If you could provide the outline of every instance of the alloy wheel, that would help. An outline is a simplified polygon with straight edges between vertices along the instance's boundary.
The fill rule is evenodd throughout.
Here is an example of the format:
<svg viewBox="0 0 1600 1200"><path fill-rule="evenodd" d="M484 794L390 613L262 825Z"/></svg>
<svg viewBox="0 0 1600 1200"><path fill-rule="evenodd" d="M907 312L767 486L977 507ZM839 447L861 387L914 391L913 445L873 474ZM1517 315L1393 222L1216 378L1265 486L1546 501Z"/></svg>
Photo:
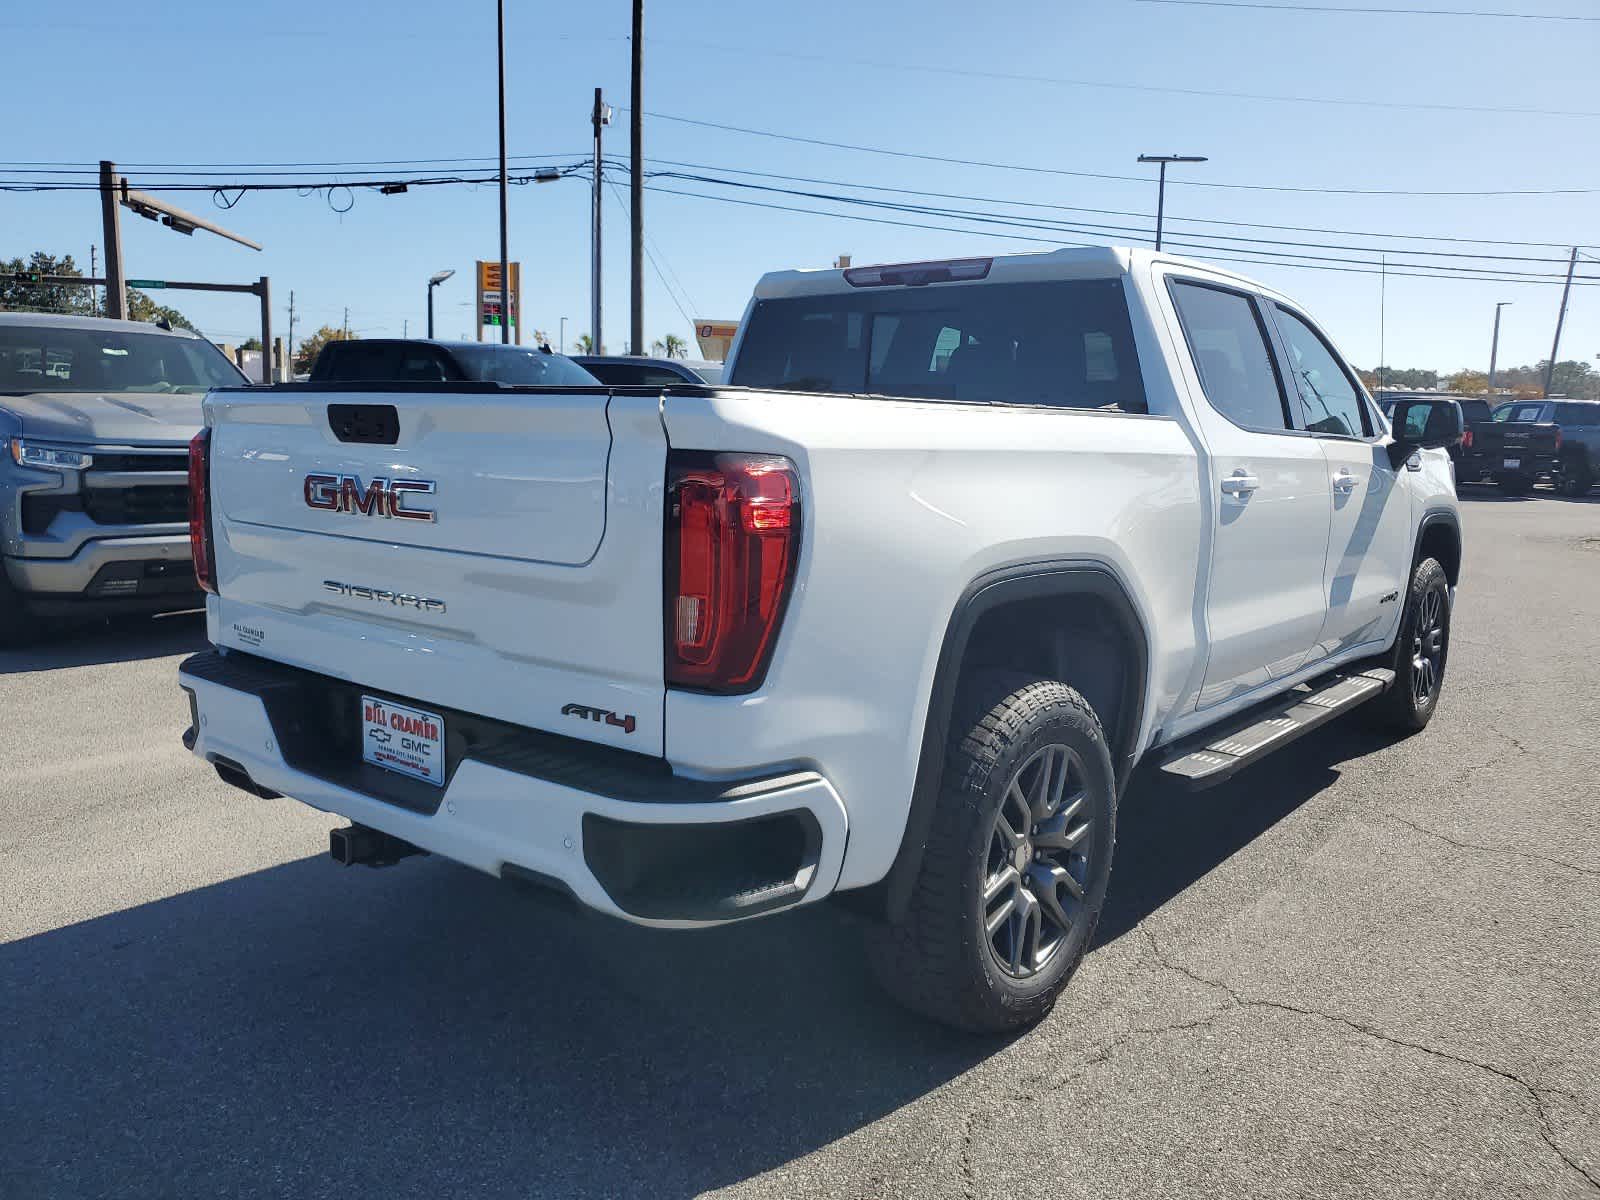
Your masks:
<svg viewBox="0 0 1600 1200"><path fill-rule="evenodd" d="M1433 698L1442 677L1447 634L1445 624L1445 594L1441 589L1431 588L1423 595L1413 642L1411 661L1411 685L1413 702L1419 710L1425 708Z"/></svg>
<svg viewBox="0 0 1600 1200"><path fill-rule="evenodd" d="M1070 747L1058 744L1042 747L1029 757L1008 783L991 830L983 877L983 916L986 939L997 965L1013 978L1027 978L1041 971L1064 945L1083 914L1093 822L1089 804L1088 781L1081 758Z"/></svg>

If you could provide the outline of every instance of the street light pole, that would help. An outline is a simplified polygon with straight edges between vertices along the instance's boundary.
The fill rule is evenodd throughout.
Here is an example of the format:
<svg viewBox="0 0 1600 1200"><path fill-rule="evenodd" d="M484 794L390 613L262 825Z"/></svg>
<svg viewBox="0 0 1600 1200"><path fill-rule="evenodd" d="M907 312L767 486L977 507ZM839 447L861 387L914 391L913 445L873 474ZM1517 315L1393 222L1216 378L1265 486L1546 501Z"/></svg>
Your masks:
<svg viewBox="0 0 1600 1200"><path fill-rule="evenodd" d="M1495 386L1497 362L1498 339L1501 320L1501 310L1515 302L1496 302L1491 349L1491 356L1488 373L1486 391L1492 404L1495 394Z"/></svg>
<svg viewBox="0 0 1600 1200"><path fill-rule="evenodd" d="M456 273L453 269L447 269L436 273L428 279L427 292L428 338L433 339L435 335L434 328L434 289Z"/></svg>
<svg viewBox="0 0 1600 1200"><path fill-rule="evenodd" d="M1169 163L1202 163L1209 160L1206 156L1180 155L1151 155L1141 154L1137 161L1141 163L1159 163L1158 190L1158 205L1155 235L1155 250L1160 251L1162 247L1164 212L1164 197L1166 168Z"/></svg>
<svg viewBox="0 0 1600 1200"><path fill-rule="evenodd" d="M505 57L505 0L497 0L499 164L500 254L501 306L501 344L510 344L513 312L508 254L508 198L506 128Z"/></svg>
<svg viewBox="0 0 1600 1200"><path fill-rule="evenodd" d="M642 111L643 0L633 0L631 77L630 152L631 156L630 199L631 281L630 354L644 355L644 285Z"/></svg>
<svg viewBox="0 0 1600 1200"><path fill-rule="evenodd" d="M1553 383L1553 377L1555 368L1577 260L1580 249L1575 246L1572 250L1556 324L1552 348L1544 379L1544 395L1548 399Z"/></svg>
<svg viewBox="0 0 1600 1200"><path fill-rule="evenodd" d="M565 325L569 319L564 316L559 319L559 352L565 355Z"/></svg>

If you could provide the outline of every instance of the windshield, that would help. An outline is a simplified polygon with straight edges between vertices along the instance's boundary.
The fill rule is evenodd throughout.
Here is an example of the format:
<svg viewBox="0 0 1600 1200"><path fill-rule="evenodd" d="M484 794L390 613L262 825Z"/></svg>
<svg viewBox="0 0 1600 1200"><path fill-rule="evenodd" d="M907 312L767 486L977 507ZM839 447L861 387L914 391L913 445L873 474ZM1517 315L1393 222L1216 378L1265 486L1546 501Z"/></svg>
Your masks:
<svg viewBox="0 0 1600 1200"><path fill-rule="evenodd" d="M928 399L1147 411L1122 283L1114 279L1017 284L981 284L864 289L832 295L758 301L728 382L735 386L821 392L862 393Z"/></svg>
<svg viewBox="0 0 1600 1200"><path fill-rule="evenodd" d="M1503 405L1495 409L1491 419L1495 422L1513 421L1519 423L1538 423L1544 408L1543 403L1521 404L1512 403Z"/></svg>
<svg viewBox="0 0 1600 1200"><path fill-rule="evenodd" d="M599 385L599 380L567 357L547 353L534 348L471 346L467 347L452 347L452 353L468 379L512 385L530 385L576 387Z"/></svg>
<svg viewBox="0 0 1600 1200"><path fill-rule="evenodd" d="M0 392L196 393L219 387L238 387L248 382L213 345L201 339L158 333L46 325L0 325Z"/></svg>

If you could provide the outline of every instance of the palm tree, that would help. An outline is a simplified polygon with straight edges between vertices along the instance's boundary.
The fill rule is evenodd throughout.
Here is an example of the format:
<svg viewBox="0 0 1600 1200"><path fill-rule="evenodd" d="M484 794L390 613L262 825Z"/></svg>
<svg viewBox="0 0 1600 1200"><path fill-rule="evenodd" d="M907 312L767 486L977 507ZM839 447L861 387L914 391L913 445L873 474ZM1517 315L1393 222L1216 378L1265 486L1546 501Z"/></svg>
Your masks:
<svg viewBox="0 0 1600 1200"><path fill-rule="evenodd" d="M665 358L687 358L688 352L687 344L680 336L668 333L662 343L657 344L664 346Z"/></svg>
<svg viewBox="0 0 1600 1200"><path fill-rule="evenodd" d="M576 337L575 344L578 353L585 355L589 355L594 353L594 346L592 336L586 332Z"/></svg>
<svg viewBox="0 0 1600 1200"><path fill-rule="evenodd" d="M657 357L668 356L666 350L665 343L660 339L656 339L651 346L652 353Z"/></svg>

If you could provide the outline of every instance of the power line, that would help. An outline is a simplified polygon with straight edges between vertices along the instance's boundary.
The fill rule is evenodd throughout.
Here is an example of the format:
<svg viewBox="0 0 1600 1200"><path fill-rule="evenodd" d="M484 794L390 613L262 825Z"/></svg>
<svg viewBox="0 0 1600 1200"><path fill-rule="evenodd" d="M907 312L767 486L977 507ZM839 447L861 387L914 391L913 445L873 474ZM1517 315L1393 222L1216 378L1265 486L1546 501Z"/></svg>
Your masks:
<svg viewBox="0 0 1600 1200"><path fill-rule="evenodd" d="M649 159L656 164L805 183L819 184L863 190L992 204L1008 204L1019 207L1054 211L1140 218L1149 217L1148 211L1106 209L888 186L842 180L793 175L742 168L665 159ZM1169 217L1168 223L1218 226L1355 237L1362 237L1468 245L1568 249L1571 241L1551 242L1469 238L1446 235L1433 235L1301 226L1200 217ZM1469 257L1495 257L1473 255Z"/></svg>
<svg viewBox="0 0 1600 1200"><path fill-rule="evenodd" d="M644 243L645 256L657 275L658 279L687 324L692 328L695 323L694 318L688 314L663 272L654 250L654 241L647 236ZM627 215L628 209L614 181L606 178L606 183L619 208ZM635 346L632 353L644 355L644 348ZM597 347L596 353L600 352Z"/></svg>
<svg viewBox="0 0 1600 1200"><path fill-rule="evenodd" d="M1403 110L1589 118L1600 117L1600 110L1566 110L1442 103L1423 101L1389 101L1366 98L1314 96L1225 90L1064 77L902 61L890 61L769 49L677 38L651 38L650 42L696 47L748 57L755 56L824 63L835 69L844 65L982 79L1129 92L1152 93L1261 102Z"/></svg>
<svg viewBox="0 0 1600 1200"><path fill-rule="evenodd" d="M1339 6L1319 4L1294 4L1268 3L1261 0L1134 0L1138 3L1261 10L1291 13L1324 13L1370 15L1415 15L1567 22L1600 22L1600 17L1595 16L1496 11L1365 6Z"/></svg>
<svg viewBox="0 0 1600 1200"><path fill-rule="evenodd" d="M817 200L996 225L1067 232L1103 239L1107 235L1149 242L1151 231L1147 226L1132 227L1082 221L1074 223L1009 214L906 203L780 187L737 180L721 180L710 176L665 172L657 176ZM1218 250L1265 255L1273 258L1336 262L1358 261L1339 257L1263 248L1270 246L1341 250L1375 255L1394 252L1377 248L1205 234L1182 234L1183 244L1209 252ZM1522 277L1532 279L1556 279L1564 276L1549 272L1526 272L1499 265L1503 262L1532 263L1566 261L1501 255L1471 255L1447 251L1409 251L1412 257L1481 258L1494 261L1493 267L1463 266L1427 262L1399 264L1470 276L1492 272L1504 277ZM1243 248L1217 243L1243 242Z"/></svg>
<svg viewBox="0 0 1600 1200"><path fill-rule="evenodd" d="M1144 176L1083 171L983 160L966 159L848 143L660 113L645 113L653 119L791 142L915 160L1055 176L1100 179L1149 185L1150 179ZM1586 195L1600 192L1600 188L1561 188L1470 190L1419 190L1340 188L1210 182L1187 179L1172 184L1181 187L1313 194L1436 197L1496 197L1542 195Z"/></svg>
<svg viewBox="0 0 1600 1200"><path fill-rule="evenodd" d="M1104 242L1088 242L975 229L851 213L839 213L826 210L718 195L650 185L650 189L658 192L756 208L784 211L878 224L1060 246L1096 246ZM1208 256L1220 261L1378 276L1381 270L1375 265L1335 265L1323 263L1273 261L1229 252L1218 252ZM1551 286L1559 284L1557 279L1507 277L1501 275L1448 273L1443 271L1390 269L1387 273L1394 276L1451 280L1457 282L1491 282ZM1574 286L1593 286L1600 283L1600 275L1576 277L1582 281ZM1357 264L1363 260L1337 260ZM1186 244L1179 240L1172 244Z"/></svg>

